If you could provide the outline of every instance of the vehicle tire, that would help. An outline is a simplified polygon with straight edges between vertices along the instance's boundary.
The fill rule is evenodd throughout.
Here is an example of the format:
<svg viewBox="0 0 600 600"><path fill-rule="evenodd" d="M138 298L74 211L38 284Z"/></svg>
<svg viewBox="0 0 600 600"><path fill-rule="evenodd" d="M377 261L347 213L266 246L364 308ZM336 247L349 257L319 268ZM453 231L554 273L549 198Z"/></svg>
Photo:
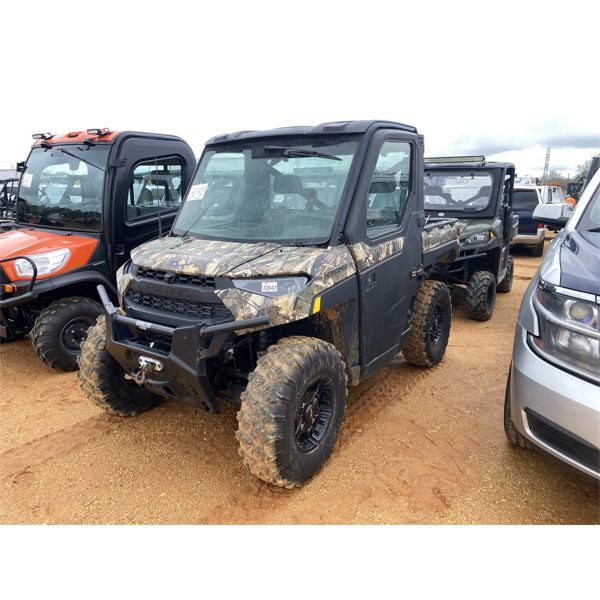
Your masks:
<svg viewBox="0 0 600 600"><path fill-rule="evenodd" d="M403 350L403 354L407 362L415 366L430 367L440 362L444 355L449 338L451 322L451 304L450 291L444 283L432 280L426 280L421 282L413 307L410 332L407 343Z"/></svg>
<svg viewBox="0 0 600 600"><path fill-rule="evenodd" d="M471 277L468 282L465 303L468 313L472 319L480 321L487 321L492 317L494 309L496 296L496 280L493 274L487 271L477 271Z"/></svg>
<svg viewBox="0 0 600 600"><path fill-rule="evenodd" d="M125 379L125 372L106 350L106 333L105 316L100 316L94 326L88 331L88 335L81 348L81 353L78 359L79 367L78 377L81 388L86 396L106 411L119 416L133 416L158 406L163 402L163 398L146 390L131 379Z"/></svg>
<svg viewBox="0 0 600 600"><path fill-rule="evenodd" d="M544 239L542 239L537 245L532 248L532 256L537 257L539 257L543 256L544 252Z"/></svg>
<svg viewBox="0 0 600 600"><path fill-rule="evenodd" d="M514 261L512 256L508 256L507 270L506 274L504 278L497 286L497 292L504 293L509 293L512 288L514 273Z"/></svg>
<svg viewBox="0 0 600 600"><path fill-rule="evenodd" d="M32 344L35 351L42 361L51 367L66 371L73 371L77 369L77 357L80 351L81 342L85 339L88 329L95 324L97 318L101 313L101 305L94 300L84 297L68 297L53 302L41 312L35 322L32 332Z"/></svg>
<svg viewBox="0 0 600 600"><path fill-rule="evenodd" d="M345 410L347 377L343 360L335 346L322 340L308 337L293 336L269 347L268 352L259 358L255 369L250 375L247 387L241 396L241 410L237 413L238 427L236 435L244 463L254 475L269 483L286 488L299 487L319 471L331 454L341 427Z"/></svg>
<svg viewBox="0 0 600 600"><path fill-rule="evenodd" d="M507 439L512 445L528 449L533 449L533 445L525 438L518 431L515 427L511 415L511 402L510 385L512 365L510 365L505 393L504 412L504 429Z"/></svg>

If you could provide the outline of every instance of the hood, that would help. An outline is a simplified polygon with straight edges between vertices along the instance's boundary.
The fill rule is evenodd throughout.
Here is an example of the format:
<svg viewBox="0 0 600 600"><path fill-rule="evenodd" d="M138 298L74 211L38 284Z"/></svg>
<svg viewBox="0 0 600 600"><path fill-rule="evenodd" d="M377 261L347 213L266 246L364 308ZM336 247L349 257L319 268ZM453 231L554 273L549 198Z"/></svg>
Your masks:
<svg viewBox="0 0 600 600"><path fill-rule="evenodd" d="M585 233L575 230L569 232L565 237L560 250L560 285L566 288L593 294L600 295L600 249L585 236L600 236L595 233Z"/></svg>
<svg viewBox="0 0 600 600"><path fill-rule="evenodd" d="M16 229L0 234L0 259L26 255L27 256L35 255L63 248L69 248L70 256L66 264L57 271L44 275L39 275L38 278L46 278L82 266L88 262L98 243L97 239L90 237L57 234L33 229ZM11 280L20 279L12 268L12 263L3 263L2 266Z"/></svg>
<svg viewBox="0 0 600 600"><path fill-rule="evenodd" d="M147 268L193 275L203 275L209 277L224 276L233 269L241 265L278 249L280 245L272 243L244 243L198 239L189 237L165 237L140 245L131 252L132 261L135 265Z"/></svg>

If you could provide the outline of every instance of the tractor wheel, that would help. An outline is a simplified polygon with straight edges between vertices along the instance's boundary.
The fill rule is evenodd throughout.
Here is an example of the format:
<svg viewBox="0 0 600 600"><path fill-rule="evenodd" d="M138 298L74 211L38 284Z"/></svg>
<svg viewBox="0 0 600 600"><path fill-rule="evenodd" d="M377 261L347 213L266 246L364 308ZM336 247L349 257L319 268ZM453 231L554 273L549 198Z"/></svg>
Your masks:
<svg viewBox="0 0 600 600"><path fill-rule="evenodd" d="M512 288L514 273L514 261L512 256L508 256L507 270L506 274L504 278L497 286L497 291L501 293L509 293Z"/></svg>
<svg viewBox="0 0 600 600"><path fill-rule="evenodd" d="M347 376L341 355L333 345L315 338L293 336L269 347L268 352L259 358L256 368L250 376L247 388L241 395L241 410L236 414L239 425L236 435L244 463L254 475L269 483L286 488L299 487L319 471L329 457L337 439L345 411Z"/></svg>
<svg viewBox="0 0 600 600"><path fill-rule="evenodd" d="M99 303L89 298L83 297L68 297L53 302L41 312L35 322L32 332L32 344L35 351L42 361L51 367L66 371L72 371L77 370L77 359L82 341L86 338L88 329L95 324L97 318L101 313L101 307Z"/></svg>
<svg viewBox="0 0 600 600"><path fill-rule="evenodd" d="M451 322L451 304L450 291L444 283L432 280L424 280L420 285L414 304L409 337L406 345L403 350L403 355L408 362L415 366L431 367L440 362L444 355L449 338Z"/></svg>
<svg viewBox="0 0 600 600"><path fill-rule="evenodd" d="M146 390L131 379L125 379L125 372L106 350L106 335L105 316L100 316L95 324L88 332L87 339L83 342L79 359L79 371L78 376L81 388L87 397L109 413L121 416L133 416L158 406L163 402L163 398Z"/></svg>
<svg viewBox="0 0 600 600"><path fill-rule="evenodd" d="M508 375L505 394L504 411L504 428L507 439L513 445L528 449L533 449L533 445L524 437L518 431L514 426L511 415L511 403L510 386L512 363Z"/></svg>
<svg viewBox="0 0 600 600"><path fill-rule="evenodd" d="M466 307L471 318L480 321L487 321L492 317L494 309L496 296L496 280L493 274L487 271L477 271L471 277L468 282L465 300Z"/></svg>
<svg viewBox="0 0 600 600"><path fill-rule="evenodd" d="M542 239L537 245L532 248L532 256L537 257L539 257L543 256L544 252L544 239Z"/></svg>

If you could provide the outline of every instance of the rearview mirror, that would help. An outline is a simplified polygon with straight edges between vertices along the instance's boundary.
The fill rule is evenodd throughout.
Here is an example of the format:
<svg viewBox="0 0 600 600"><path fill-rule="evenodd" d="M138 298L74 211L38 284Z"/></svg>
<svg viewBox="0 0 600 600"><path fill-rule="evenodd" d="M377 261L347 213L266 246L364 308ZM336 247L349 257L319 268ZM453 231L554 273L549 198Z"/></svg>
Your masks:
<svg viewBox="0 0 600 600"><path fill-rule="evenodd" d="M568 222L573 212L573 207L568 203L562 203L558 204L540 204L535 207L532 218L536 221L548 226L558 228L564 227Z"/></svg>

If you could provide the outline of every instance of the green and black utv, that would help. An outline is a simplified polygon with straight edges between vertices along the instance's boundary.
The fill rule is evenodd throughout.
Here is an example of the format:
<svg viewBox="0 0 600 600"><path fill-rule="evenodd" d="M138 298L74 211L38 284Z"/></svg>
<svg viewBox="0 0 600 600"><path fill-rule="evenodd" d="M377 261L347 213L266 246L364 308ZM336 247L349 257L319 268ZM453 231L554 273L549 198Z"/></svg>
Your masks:
<svg viewBox="0 0 600 600"><path fill-rule="evenodd" d="M515 168L511 163L487 162L483 156L426 158L424 173L424 207L429 218L451 217L458 219L460 243L460 256L451 264L436 264L433 275L452 286L453 296L463 298L470 317L480 321L490 320L495 305L496 291L506 293L511 291L514 271L513 259L510 255L510 243L517 231L518 218L512 211Z"/></svg>
<svg viewBox="0 0 600 600"><path fill-rule="evenodd" d="M172 397L218 413L221 401L239 405L237 437L244 462L255 475L272 484L288 487L300 486L323 465L333 449L344 416L347 383L354 386L392 361L400 351L410 364L431 368L443 358L451 325L450 293L444 282L428 279L434 264L457 259L459 247L455 219L426 218L423 208L423 139L414 127L391 122L355 121L223 135L213 138L207 144L186 197L170 235L138 247L117 274L120 308L113 306L102 286L98 287L105 311L81 348L79 380L85 393L103 408L118 415L133 416Z"/></svg>

